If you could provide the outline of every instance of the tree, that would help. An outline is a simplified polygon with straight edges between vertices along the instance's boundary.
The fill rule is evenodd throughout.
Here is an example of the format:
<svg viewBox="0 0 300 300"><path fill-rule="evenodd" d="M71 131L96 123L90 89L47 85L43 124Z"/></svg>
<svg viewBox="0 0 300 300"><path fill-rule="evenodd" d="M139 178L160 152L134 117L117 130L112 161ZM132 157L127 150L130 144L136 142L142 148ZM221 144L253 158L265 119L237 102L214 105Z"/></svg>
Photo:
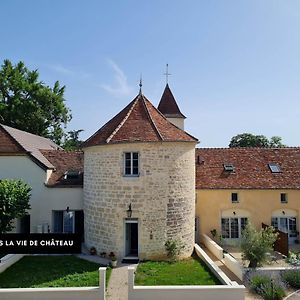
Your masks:
<svg viewBox="0 0 300 300"><path fill-rule="evenodd" d="M272 251L274 242L276 241L278 234L274 232L274 228L270 226L264 229L257 231L254 226L250 223L248 223L245 228L242 232L241 246L242 252L242 256L243 260L250 260L249 267L255 268L263 262L267 260L267 253Z"/></svg>
<svg viewBox="0 0 300 300"><path fill-rule="evenodd" d="M30 209L30 205L29 203L31 188L29 185L20 180L13 180L5 179L0 181L0 233L4 233L12 230L13 226L12 221L16 218L22 217L26 214L26 210Z"/></svg>
<svg viewBox="0 0 300 300"><path fill-rule="evenodd" d="M261 147L268 148L275 147L280 148L285 146L282 142L282 138L277 136L274 136L269 139L263 135L254 135L250 133L242 133L244 134L239 134L231 138L231 140L229 146L230 148L239 147Z"/></svg>
<svg viewBox="0 0 300 300"><path fill-rule="evenodd" d="M85 130L81 129L80 130L76 130L70 131L66 134L66 139L63 145L63 148L66 150L77 150L79 149L82 142L83 141L79 140L79 134Z"/></svg>
<svg viewBox="0 0 300 300"><path fill-rule="evenodd" d="M49 87L39 80L39 74L37 70L30 71L23 62L19 62L14 66L9 60L5 60L0 70L0 123L25 131L52 139L56 143L60 144L63 136L63 131L62 124L66 125L71 119L70 111L65 105L64 94L65 86L61 87L58 81L55 82L53 88Z"/></svg>

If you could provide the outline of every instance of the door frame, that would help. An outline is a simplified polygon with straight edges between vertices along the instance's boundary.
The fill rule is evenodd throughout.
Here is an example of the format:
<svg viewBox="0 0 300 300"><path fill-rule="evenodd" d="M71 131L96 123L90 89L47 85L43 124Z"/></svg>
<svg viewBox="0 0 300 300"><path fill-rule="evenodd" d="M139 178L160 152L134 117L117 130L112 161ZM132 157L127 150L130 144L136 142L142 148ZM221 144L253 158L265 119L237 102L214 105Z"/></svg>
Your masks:
<svg viewBox="0 0 300 300"><path fill-rule="evenodd" d="M138 258L140 251L140 242L139 244L140 238L139 239L140 234L139 223L137 218L125 218L124 221L124 252L123 257L125 257L127 256L126 251L126 242L127 244L126 237L126 224L130 224L134 223L137 224L138 236L138 252L137 256L133 256Z"/></svg>
<svg viewBox="0 0 300 300"><path fill-rule="evenodd" d="M297 223L298 219L296 216L283 215L275 216L277 215L273 216L272 215L272 219L277 219L277 229L288 234L288 243L290 244L294 244L297 239L297 235L296 237L290 237L290 235L292 232L290 230L290 222L289 222L291 218L295 219L296 229L296 233L298 229ZM286 232L282 226L281 228L281 219L286 219L287 228L285 229L287 230Z"/></svg>

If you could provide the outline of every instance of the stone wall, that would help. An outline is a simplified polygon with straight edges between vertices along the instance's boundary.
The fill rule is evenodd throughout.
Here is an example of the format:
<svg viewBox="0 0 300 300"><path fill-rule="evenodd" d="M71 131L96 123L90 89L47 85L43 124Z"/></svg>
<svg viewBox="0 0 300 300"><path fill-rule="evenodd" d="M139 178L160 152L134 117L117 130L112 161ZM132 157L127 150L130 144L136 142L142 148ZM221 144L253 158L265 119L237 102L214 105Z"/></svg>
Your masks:
<svg viewBox="0 0 300 300"><path fill-rule="evenodd" d="M165 250L164 245L167 239L179 240L186 246L182 253L183 257L189 256L193 251L194 241L195 195L195 144L182 142L170 143L164 142L162 143L137 143L96 146L84 149L84 199L85 221L85 242L88 247L95 246L98 251L116 252L119 257L123 257L125 253L125 233L124 224L126 217L126 210L131 202L133 211L132 218L137 218L139 230L139 258L144 259L164 258ZM123 177L123 158L124 152L139 152L140 162L140 177Z"/></svg>

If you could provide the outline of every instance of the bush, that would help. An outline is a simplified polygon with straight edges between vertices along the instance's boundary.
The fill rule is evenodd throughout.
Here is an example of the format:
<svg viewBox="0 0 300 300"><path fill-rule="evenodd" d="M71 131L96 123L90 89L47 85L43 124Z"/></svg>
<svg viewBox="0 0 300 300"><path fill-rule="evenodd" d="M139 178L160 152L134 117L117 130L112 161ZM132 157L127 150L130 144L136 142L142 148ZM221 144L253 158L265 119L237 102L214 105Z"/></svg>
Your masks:
<svg viewBox="0 0 300 300"><path fill-rule="evenodd" d="M265 275L254 275L250 280L250 288L256 293L260 295L263 299L268 300L280 300L284 298L285 294L284 289L281 282L269 277Z"/></svg>
<svg viewBox="0 0 300 300"><path fill-rule="evenodd" d="M300 289L300 271L294 270L290 270L292 271L287 271L282 274L283 280L289 285L294 288Z"/></svg>
<svg viewBox="0 0 300 300"><path fill-rule="evenodd" d="M255 268L262 263L267 260L267 253L271 251L274 243L276 240L278 234L274 232L274 228L270 226L264 229L257 231L254 226L250 223L248 223L242 233L241 247L242 251L242 256L243 260L250 260L249 267Z"/></svg>
<svg viewBox="0 0 300 300"><path fill-rule="evenodd" d="M289 263L296 266L300 266L300 253L296 253L289 251L289 254L286 260Z"/></svg>
<svg viewBox="0 0 300 300"><path fill-rule="evenodd" d="M170 261L175 261L177 257L180 253L181 251L184 247L179 241L173 240L167 240L165 244L165 248L167 253L167 256L172 260Z"/></svg>

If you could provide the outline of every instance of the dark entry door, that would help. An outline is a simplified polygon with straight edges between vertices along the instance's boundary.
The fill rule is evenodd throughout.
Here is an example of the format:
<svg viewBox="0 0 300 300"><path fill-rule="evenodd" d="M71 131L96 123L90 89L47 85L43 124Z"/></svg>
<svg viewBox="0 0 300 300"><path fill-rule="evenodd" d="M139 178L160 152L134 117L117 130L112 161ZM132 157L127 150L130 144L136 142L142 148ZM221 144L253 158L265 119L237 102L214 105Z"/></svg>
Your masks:
<svg viewBox="0 0 300 300"><path fill-rule="evenodd" d="M24 215L20 220L20 233L24 233L25 234L30 233L30 215Z"/></svg>
<svg viewBox="0 0 300 300"><path fill-rule="evenodd" d="M75 233L81 236L81 240L83 243L84 239L84 214L82 210L78 211L75 211Z"/></svg>
<svg viewBox="0 0 300 300"><path fill-rule="evenodd" d="M126 223L126 251L125 255L128 256L138 256L138 223L136 222L131 223L130 221L130 223Z"/></svg>

